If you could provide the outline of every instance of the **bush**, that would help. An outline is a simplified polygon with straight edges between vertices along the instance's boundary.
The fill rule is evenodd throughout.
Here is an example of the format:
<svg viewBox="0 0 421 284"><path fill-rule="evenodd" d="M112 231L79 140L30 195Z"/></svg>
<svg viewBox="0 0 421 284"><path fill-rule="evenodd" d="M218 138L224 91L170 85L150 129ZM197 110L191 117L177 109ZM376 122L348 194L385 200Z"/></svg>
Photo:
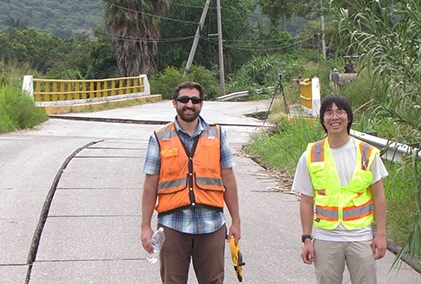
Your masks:
<svg viewBox="0 0 421 284"><path fill-rule="evenodd" d="M6 84L0 88L0 133L3 133L26 128L31 128L39 124L47 119L46 114L41 110L35 107L32 98L15 86L10 84Z"/></svg>
<svg viewBox="0 0 421 284"><path fill-rule="evenodd" d="M230 82L227 88L227 93L249 90L249 91L262 88L262 87L275 86L278 84L278 74L283 74L282 82L291 82L293 78L303 73L304 70L303 65L298 62L295 57L288 55L279 56L273 55L262 57L263 56L255 57L246 64L241 67L237 72L229 77Z"/></svg>
<svg viewBox="0 0 421 284"><path fill-rule="evenodd" d="M207 94L206 99L211 100L215 99L220 96L219 81L217 78L217 71L212 71L208 70L203 67L202 66L191 66L189 74L184 77L184 69L170 66L163 70L163 71L153 75L150 79L151 94L161 94L163 99L172 99L172 93L175 88L181 83L185 81L192 81L200 83L205 89Z"/></svg>

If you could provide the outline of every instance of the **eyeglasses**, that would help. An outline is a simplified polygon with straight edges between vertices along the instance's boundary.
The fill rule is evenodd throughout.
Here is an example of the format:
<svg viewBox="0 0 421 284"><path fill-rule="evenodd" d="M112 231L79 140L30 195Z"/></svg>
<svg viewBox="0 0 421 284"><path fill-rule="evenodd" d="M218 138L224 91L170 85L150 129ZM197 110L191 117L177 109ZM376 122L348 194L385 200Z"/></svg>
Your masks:
<svg viewBox="0 0 421 284"><path fill-rule="evenodd" d="M180 97L175 98L175 100L180 102L184 104L188 103L190 99L193 104L198 104L202 102L204 100L202 99L197 97L193 97L184 96Z"/></svg>
<svg viewBox="0 0 421 284"><path fill-rule="evenodd" d="M338 117L341 117L345 115L347 111L339 109L334 111L333 110L329 110L324 113L324 116L328 118L330 118L334 116L335 113Z"/></svg>

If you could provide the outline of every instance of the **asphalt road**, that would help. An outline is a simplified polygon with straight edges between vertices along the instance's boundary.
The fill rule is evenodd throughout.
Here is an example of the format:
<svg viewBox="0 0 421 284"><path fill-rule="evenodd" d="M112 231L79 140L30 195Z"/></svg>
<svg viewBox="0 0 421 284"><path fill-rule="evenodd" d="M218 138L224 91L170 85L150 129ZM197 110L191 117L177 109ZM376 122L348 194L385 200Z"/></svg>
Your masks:
<svg viewBox="0 0 421 284"><path fill-rule="evenodd" d="M115 110L78 114L66 114L67 119L52 118L35 129L0 135L0 283L160 283L158 266L147 264L140 240L141 198L144 177L142 170L149 136L162 122L173 120L175 112L170 101L161 102ZM242 153L242 145L247 144L251 135L258 133L263 123L242 114L268 110L269 102L206 102L201 115L209 122L221 123L227 130L230 144L234 152L237 165L235 171L238 185L242 231L241 248L246 264L243 269L244 283L315 283L313 267L303 264L300 257L302 247L298 197L288 191L279 179L268 174L265 170ZM403 263L398 274L396 268L388 273L394 257L389 251L385 258L378 262L378 283L421 283L421 275ZM232 264L227 243L225 283L238 283ZM190 271L189 283L197 283L194 272ZM345 272L344 283L350 283L348 276Z"/></svg>

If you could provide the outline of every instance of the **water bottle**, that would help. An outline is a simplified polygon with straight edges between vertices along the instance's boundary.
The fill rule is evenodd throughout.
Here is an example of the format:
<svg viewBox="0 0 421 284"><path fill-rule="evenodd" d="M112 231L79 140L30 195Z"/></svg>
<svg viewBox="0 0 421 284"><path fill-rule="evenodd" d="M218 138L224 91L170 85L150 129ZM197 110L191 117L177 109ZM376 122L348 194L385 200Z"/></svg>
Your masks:
<svg viewBox="0 0 421 284"><path fill-rule="evenodd" d="M146 260L150 263L152 264L157 263L159 256L159 252L165 240L164 229L165 228L161 227L156 231L154 233L151 239L151 243L154 248L154 252L151 254L146 256Z"/></svg>

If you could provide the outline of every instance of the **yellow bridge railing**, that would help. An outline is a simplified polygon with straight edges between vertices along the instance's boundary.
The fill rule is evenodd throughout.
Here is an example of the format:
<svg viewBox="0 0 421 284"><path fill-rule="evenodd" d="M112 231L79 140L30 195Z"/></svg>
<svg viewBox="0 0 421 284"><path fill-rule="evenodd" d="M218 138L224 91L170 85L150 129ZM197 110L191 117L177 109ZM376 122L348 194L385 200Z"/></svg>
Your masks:
<svg viewBox="0 0 421 284"><path fill-rule="evenodd" d="M308 78L300 82L301 95L300 96L301 101L301 105L311 110L312 108L312 86L311 79Z"/></svg>
<svg viewBox="0 0 421 284"><path fill-rule="evenodd" d="M110 97L118 95L124 95L136 93L145 93L145 80L146 76L140 76L138 77L128 77L107 79L89 80L67 80L45 79L33 79L33 94L35 102L52 102L78 100L82 100L99 98Z"/></svg>
<svg viewBox="0 0 421 284"><path fill-rule="evenodd" d="M301 109L313 117L317 117L319 115L320 103L320 82L319 78L315 77L311 79L305 79L300 82L301 94L300 93L301 105Z"/></svg>

